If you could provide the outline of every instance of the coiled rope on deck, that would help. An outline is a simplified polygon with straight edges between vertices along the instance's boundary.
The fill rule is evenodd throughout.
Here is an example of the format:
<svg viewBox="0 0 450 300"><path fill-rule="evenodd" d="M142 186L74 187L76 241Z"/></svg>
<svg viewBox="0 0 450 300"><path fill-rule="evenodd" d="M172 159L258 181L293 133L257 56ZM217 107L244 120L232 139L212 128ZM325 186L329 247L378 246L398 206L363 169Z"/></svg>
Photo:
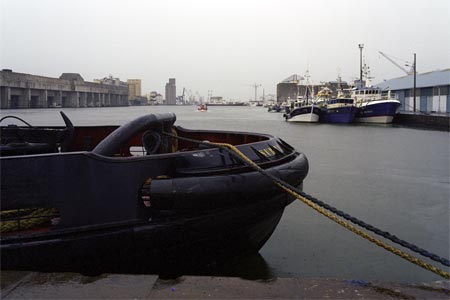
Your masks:
<svg viewBox="0 0 450 300"><path fill-rule="evenodd" d="M449 259L442 258L437 255L404 241L389 233L376 228L333 207L328 205L301 191L280 179L270 174L260 167L239 150L238 148L230 144L224 143L217 143L190 139L172 135L168 133L163 133L175 138L209 146L218 147L225 150L245 164L251 167L260 173L269 178L279 187L320 213L342 226L381 247L405 259L446 279L450 279L450 273L443 270L423 261L372 236L350 224L339 218L335 215L330 212L332 212L352 222L405 247L417 253L439 262L444 265L449 266Z"/></svg>

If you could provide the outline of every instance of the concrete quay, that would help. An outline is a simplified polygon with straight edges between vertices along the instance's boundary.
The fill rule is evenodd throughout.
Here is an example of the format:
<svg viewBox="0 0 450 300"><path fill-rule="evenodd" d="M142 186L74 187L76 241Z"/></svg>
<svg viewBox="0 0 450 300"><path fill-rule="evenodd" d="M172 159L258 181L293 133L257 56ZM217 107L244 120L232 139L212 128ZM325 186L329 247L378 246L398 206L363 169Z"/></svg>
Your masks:
<svg viewBox="0 0 450 300"><path fill-rule="evenodd" d="M122 85L105 84L85 81L79 73L64 73L58 78L46 77L14 72L12 70L4 69L0 73L0 109L7 109L33 108L70 107L128 106L128 88L126 84Z"/></svg>
<svg viewBox="0 0 450 300"><path fill-rule="evenodd" d="M450 299L450 281L440 281L429 283L405 284L395 283L367 282L360 280L347 280L331 278L276 278L268 280L250 280L234 277L184 276L169 280L162 279L155 275L104 274L99 276L85 276L75 273L43 273L20 271L1 271L1 299Z"/></svg>
<svg viewBox="0 0 450 300"><path fill-rule="evenodd" d="M416 128L434 129L444 131L450 131L450 114L441 114L429 113L425 114L421 113L406 112L402 112L395 115L394 118L393 123L398 125Z"/></svg>

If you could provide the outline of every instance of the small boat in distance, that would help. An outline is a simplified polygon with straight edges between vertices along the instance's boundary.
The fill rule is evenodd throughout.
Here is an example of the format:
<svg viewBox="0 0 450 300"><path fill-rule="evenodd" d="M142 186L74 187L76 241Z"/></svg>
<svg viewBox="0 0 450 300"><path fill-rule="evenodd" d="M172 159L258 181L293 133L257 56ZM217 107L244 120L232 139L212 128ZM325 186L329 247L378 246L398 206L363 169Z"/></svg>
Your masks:
<svg viewBox="0 0 450 300"><path fill-rule="evenodd" d="M206 104L202 104L198 107L198 111L204 112L208 111L208 109Z"/></svg>
<svg viewBox="0 0 450 300"><path fill-rule="evenodd" d="M282 112L282 106L278 103L274 103L276 104L269 105L268 108L268 112Z"/></svg>
<svg viewBox="0 0 450 300"><path fill-rule="evenodd" d="M355 122L368 123L379 123L383 124L392 123L394 117L401 105L395 94L390 91L383 91L379 88L371 87L363 87L361 88L355 88L352 92L352 97L355 101L357 109L355 118Z"/></svg>
<svg viewBox="0 0 450 300"><path fill-rule="evenodd" d="M267 134L212 130L192 130L173 125L177 117L172 113L144 115L121 126L74 126L67 116L61 112L66 127L44 126L35 127L15 116L4 117L1 121L11 118L25 122L25 126L14 125L0 126L0 178L1 270L69 271L91 274L111 272L136 273L182 274L202 267L258 252L274 231L285 209L294 199L274 184L271 179L245 164L235 152L214 143L229 143L266 172L294 186L301 185L308 172L307 157L281 139Z"/></svg>

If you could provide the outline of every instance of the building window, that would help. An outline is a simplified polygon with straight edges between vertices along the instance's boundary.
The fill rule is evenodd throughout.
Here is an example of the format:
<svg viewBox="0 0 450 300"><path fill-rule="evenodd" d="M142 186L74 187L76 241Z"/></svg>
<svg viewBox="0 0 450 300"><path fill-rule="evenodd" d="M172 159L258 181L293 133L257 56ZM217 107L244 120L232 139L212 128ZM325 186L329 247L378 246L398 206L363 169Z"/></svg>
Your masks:
<svg viewBox="0 0 450 300"><path fill-rule="evenodd" d="M435 86L434 88L433 86L433 96L439 96L440 94L440 87Z"/></svg>
<svg viewBox="0 0 450 300"><path fill-rule="evenodd" d="M421 91L421 96L432 96L433 94L433 89L431 88L422 88Z"/></svg>
<svg viewBox="0 0 450 300"><path fill-rule="evenodd" d="M442 96L448 95L449 90L448 86L436 86L434 87L433 88L433 96L437 96L444 95Z"/></svg>

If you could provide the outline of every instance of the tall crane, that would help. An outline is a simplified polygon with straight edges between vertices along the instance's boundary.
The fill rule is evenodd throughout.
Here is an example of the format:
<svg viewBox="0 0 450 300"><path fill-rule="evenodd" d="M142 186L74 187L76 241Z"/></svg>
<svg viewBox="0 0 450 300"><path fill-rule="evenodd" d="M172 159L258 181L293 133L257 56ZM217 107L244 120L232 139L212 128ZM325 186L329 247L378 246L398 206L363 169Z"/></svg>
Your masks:
<svg viewBox="0 0 450 300"><path fill-rule="evenodd" d="M402 70L408 75L413 75L413 111L416 112L416 78L417 72L416 57L416 53L414 53L414 59L413 63L406 62L405 66L410 66L411 68L409 71L404 68L398 64L385 54L380 51L378 52L391 62Z"/></svg>
<svg viewBox="0 0 450 300"><path fill-rule="evenodd" d="M392 63L403 71L408 75L410 75L414 74L414 65L409 63L406 63L405 66L409 66L412 68L409 71L396 62L390 57L386 54L380 51L379 52L380 54Z"/></svg>
<svg viewBox="0 0 450 300"><path fill-rule="evenodd" d="M257 91L258 87L263 86L260 84L256 84L257 83L250 85L250 86L254 87L255 91L255 96L254 101L257 101Z"/></svg>
<svg viewBox="0 0 450 300"><path fill-rule="evenodd" d="M185 104L185 87L183 87L183 92L182 93L181 100L182 104Z"/></svg>

